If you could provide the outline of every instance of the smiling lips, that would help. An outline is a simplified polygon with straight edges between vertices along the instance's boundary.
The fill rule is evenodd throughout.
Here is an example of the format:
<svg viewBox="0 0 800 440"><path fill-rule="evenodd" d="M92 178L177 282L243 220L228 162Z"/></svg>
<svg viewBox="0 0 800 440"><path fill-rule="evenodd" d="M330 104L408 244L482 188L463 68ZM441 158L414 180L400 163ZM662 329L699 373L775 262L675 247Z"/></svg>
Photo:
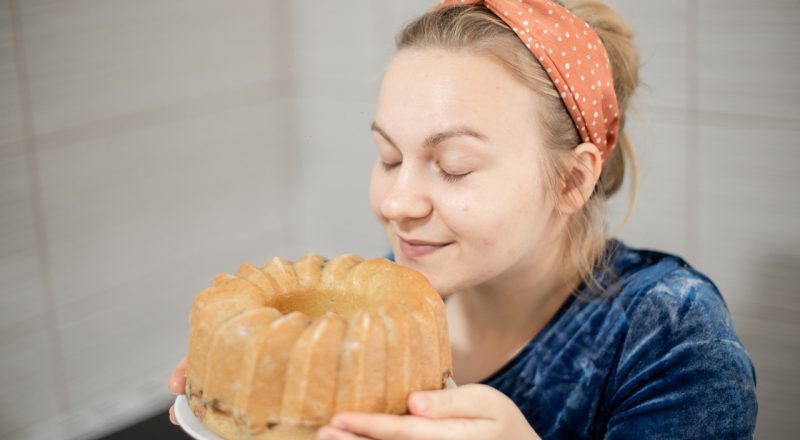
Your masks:
<svg viewBox="0 0 800 440"><path fill-rule="evenodd" d="M404 239L398 236L400 249L406 257L412 259L422 257L433 253L452 243L439 243L420 240Z"/></svg>

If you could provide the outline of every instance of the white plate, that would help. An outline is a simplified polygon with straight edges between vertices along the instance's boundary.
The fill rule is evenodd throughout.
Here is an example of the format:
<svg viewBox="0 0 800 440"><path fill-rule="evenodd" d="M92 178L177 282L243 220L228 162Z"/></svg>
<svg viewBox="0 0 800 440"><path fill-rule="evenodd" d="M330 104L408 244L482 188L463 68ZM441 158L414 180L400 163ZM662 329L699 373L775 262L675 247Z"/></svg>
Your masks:
<svg viewBox="0 0 800 440"><path fill-rule="evenodd" d="M195 416L190 407L187 398L182 394L177 396L174 406L174 411L176 418L183 430L196 440L224 440L204 425L202 421Z"/></svg>
<svg viewBox="0 0 800 440"><path fill-rule="evenodd" d="M174 406L174 410L176 418L183 430L196 440L224 440L204 425L202 421L195 416L190 407L187 398L182 394L177 396ZM448 378L447 383L447 389L456 388L456 385L452 378Z"/></svg>

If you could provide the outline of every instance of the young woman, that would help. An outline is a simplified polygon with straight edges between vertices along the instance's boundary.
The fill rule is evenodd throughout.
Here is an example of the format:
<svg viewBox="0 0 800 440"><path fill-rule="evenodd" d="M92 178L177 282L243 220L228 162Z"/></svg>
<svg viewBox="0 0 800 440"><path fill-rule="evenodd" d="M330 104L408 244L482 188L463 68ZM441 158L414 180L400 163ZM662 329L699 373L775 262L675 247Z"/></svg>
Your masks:
<svg viewBox="0 0 800 440"><path fill-rule="evenodd" d="M378 152L370 188L371 204L392 245L390 257L425 274L446 301L457 389L415 392L409 396L410 415L339 413L318 433L321 439L363 439L712 438L752 438L757 410L754 366L733 330L728 310L714 282L677 255L632 247L606 233L606 200L620 189L627 165L636 177L631 145L625 135L625 111L638 82L638 59L630 30L612 8L597 0L573 0L565 4L546 0L488 0L484 2L444 2L406 26L397 37L397 53L385 72L372 129ZM169 380L172 392L182 392L184 381L180 365Z"/></svg>

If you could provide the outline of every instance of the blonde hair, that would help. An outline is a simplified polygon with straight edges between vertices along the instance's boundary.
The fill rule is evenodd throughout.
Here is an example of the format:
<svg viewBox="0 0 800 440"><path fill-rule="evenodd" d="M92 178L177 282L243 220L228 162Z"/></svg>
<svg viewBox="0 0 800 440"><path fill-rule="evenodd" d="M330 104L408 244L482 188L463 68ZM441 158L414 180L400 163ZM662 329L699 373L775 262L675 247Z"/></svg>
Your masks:
<svg viewBox="0 0 800 440"><path fill-rule="evenodd" d="M539 63L511 28L482 3L448 5L424 14L407 24L397 36L395 41L397 50L412 48L442 48L489 55L495 58L513 75L531 87L540 97L541 108L537 119L544 135L546 151L542 170L550 197L556 197L557 189L568 183L567 153L582 142L578 132L556 88ZM626 112L633 94L639 84L638 72L639 60L631 30L614 8L598 0L573 0L560 3L588 23L600 37L607 51L612 69L621 122L618 143L606 161L594 191L579 211L569 216L565 224L566 244L562 250L561 261L574 266L576 276L591 290L601 287L594 275L597 270L608 270L610 253L606 252L606 229L608 220L607 199L620 190L628 166L632 178L630 198L626 215L622 223L612 235L627 222L635 207L638 184L638 174L634 151L625 130Z"/></svg>

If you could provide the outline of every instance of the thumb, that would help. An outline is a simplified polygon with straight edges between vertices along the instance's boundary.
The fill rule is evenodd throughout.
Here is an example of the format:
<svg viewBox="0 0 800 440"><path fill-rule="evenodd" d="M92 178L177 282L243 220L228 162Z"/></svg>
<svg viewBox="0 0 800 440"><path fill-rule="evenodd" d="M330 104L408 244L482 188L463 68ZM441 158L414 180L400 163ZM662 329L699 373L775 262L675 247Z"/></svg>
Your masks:
<svg viewBox="0 0 800 440"><path fill-rule="evenodd" d="M168 386L171 393L176 394L184 394L185 390L186 382L186 357L184 356L179 362L171 374L168 382Z"/></svg>
<svg viewBox="0 0 800 440"><path fill-rule="evenodd" d="M500 392L491 387L481 384L467 384L451 389L424 391L417 391L410 394L408 402L409 410L412 414L432 418L490 418L488 405L494 405L495 402L499 402L498 396Z"/></svg>

